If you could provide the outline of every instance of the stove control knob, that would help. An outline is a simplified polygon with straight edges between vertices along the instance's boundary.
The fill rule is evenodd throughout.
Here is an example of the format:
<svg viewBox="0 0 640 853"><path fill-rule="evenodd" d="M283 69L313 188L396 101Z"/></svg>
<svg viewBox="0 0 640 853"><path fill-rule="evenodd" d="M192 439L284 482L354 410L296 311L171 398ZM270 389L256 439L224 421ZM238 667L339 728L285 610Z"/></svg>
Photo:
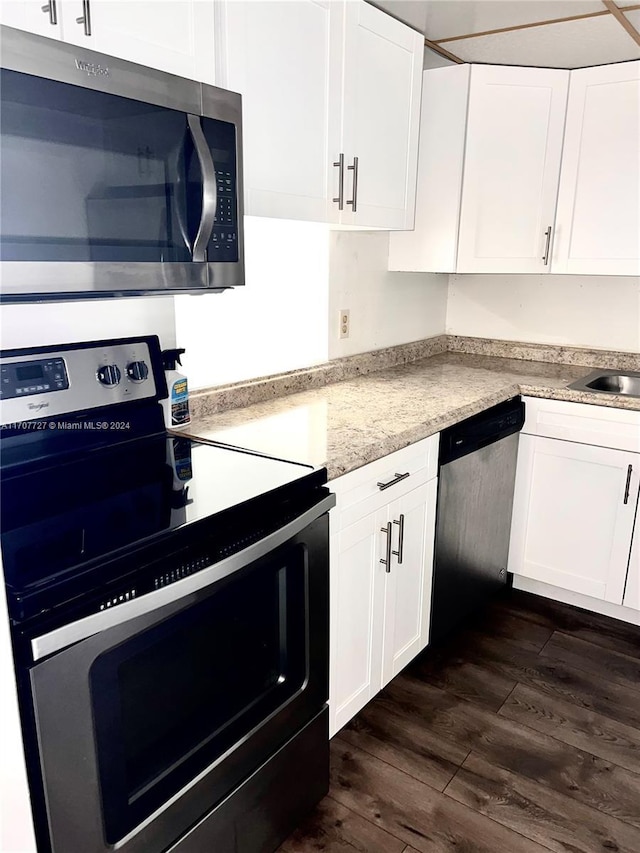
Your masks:
<svg viewBox="0 0 640 853"><path fill-rule="evenodd" d="M121 372L117 365L114 364L110 365L105 365L98 368L96 375L99 382L103 385L109 387L113 387L119 384L121 377Z"/></svg>
<svg viewBox="0 0 640 853"><path fill-rule="evenodd" d="M148 367L144 361L135 361L127 364L127 375L132 382L142 382L147 379L149 372Z"/></svg>

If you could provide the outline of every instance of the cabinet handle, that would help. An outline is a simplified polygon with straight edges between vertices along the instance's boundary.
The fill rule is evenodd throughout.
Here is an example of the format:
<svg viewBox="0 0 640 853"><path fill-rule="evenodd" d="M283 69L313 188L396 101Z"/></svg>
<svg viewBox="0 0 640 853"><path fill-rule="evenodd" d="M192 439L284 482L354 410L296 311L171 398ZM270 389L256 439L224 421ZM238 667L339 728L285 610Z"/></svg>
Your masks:
<svg viewBox="0 0 640 853"><path fill-rule="evenodd" d="M50 24L55 26L58 22L57 17L57 0L50 0L49 3L41 7L43 13L48 13L49 15Z"/></svg>
<svg viewBox="0 0 640 853"><path fill-rule="evenodd" d="M91 21L90 4L89 0L82 0L83 14L81 17L76 18L77 24L84 24L84 32L85 36L91 36Z"/></svg>
<svg viewBox="0 0 640 853"><path fill-rule="evenodd" d="M386 559L380 559L381 564L385 565L385 570L388 574L391 572L392 548L392 524L390 521L386 526L381 528L381 532L386 534Z"/></svg>
<svg viewBox="0 0 640 853"><path fill-rule="evenodd" d="M344 208L344 153L340 153L338 161L333 162L333 166L339 168L339 175L338 196L333 198L333 202L338 204L338 208L341 212Z"/></svg>
<svg viewBox="0 0 640 853"><path fill-rule="evenodd" d="M378 488L382 491L402 481L410 476L410 472L400 474L398 473L395 474L394 479L386 483L380 482L377 483Z"/></svg>
<svg viewBox="0 0 640 853"><path fill-rule="evenodd" d="M405 518L404 514L400 514L398 521L394 519L393 524L399 525L399 532L398 551L391 551L397 558L398 565L402 565L403 559L404 533L404 528Z"/></svg>
<svg viewBox="0 0 640 853"><path fill-rule="evenodd" d="M552 232L552 227L550 224L545 232L546 242L545 251L543 257L544 266L548 265L550 257L550 248Z"/></svg>
<svg viewBox="0 0 640 853"><path fill-rule="evenodd" d="M353 171L353 188L352 199L345 202L349 205L352 205L352 211L355 213L357 209L358 178L358 157L354 156L352 165L348 166L348 171Z"/></svg>
<svg viewBox="0 0 640 853"><path fill-rule="evenodd" d="M631 479L633 468L629 463L627 471L626 483L623 504L627 505L629 500L630 488Z"/></svg>

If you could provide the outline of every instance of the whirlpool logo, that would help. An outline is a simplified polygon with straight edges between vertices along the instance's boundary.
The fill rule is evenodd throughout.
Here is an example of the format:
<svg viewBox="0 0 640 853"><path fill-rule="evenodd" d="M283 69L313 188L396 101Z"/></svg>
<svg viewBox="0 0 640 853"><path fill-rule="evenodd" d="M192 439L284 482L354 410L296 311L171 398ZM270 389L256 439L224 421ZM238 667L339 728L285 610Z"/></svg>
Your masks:
<svg viewBox="0 0 640 853"><path fill-rule="evenodd" d="M27 408L32 411L40 411L49 407L50 405L47 401L42 403L28 403Z"/></svg>
<svg viewBox="0 0 640 853"><path fill-rule="evenodd" d="M75 59L75 64L78 70L85 72L88 76L93 77L103 76L108 77L110 76L110 71L108 67L95 63L77 59Z"/></svg>

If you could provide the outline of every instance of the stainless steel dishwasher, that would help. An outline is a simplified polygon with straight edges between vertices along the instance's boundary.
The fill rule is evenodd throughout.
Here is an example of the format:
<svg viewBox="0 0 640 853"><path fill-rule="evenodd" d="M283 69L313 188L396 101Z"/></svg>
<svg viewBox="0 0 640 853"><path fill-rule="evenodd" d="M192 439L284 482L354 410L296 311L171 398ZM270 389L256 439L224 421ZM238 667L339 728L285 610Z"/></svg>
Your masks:
<svg viewBox="0 0 640 853"><path fill-rule="evenodd" d="M518 434L524 424L524 402L517 396L443 431L440 440L438 497L434 573L430 638L432 643L443 639L507 583L507 561L517 458Z"/></svg>

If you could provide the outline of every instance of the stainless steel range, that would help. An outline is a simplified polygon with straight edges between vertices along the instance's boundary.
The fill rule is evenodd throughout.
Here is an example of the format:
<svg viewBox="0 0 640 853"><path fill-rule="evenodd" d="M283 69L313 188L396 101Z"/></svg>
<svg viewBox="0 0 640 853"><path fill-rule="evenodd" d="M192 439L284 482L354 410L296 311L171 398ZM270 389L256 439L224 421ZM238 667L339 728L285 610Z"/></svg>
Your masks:
<svg viewBox="0 0 640 853"><path fill-rule="evenodd" d="M143 853L272 852L328 788L328 510L336 501L325 487L326 472L220 446L205 444L165 433L159 401L166 393L157 337L148 337L4 352L0 356L2 400L1 541L27 759L39 850L57 853Z"/></svg>

